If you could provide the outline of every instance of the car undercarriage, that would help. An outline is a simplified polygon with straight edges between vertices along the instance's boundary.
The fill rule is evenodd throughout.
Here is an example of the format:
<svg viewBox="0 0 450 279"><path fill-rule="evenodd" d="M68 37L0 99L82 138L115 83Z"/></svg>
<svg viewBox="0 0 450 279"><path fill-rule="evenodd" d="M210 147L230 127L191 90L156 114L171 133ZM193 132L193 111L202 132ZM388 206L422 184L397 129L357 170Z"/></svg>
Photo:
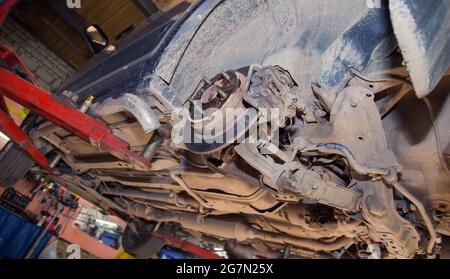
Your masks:
<svg viewBox="0 0 450 279"><path fill-rule="evenodd" d="M418 255L433 255L436 251L436 221L443 222L441 233L447 233L445 220L426 211L424 203L405 187L402 180L415 179L416 173L402 169L394 152L389 149L380 111L385 111L390 102L378 97L379 92L370 88L371 84L384 87L404 82L403 86L411 86L399 78L377 82L367 81L356 73L327 110L325 103L319 99L320 88L300 86L291 77L287 71L278 66L264 66L252 65L246 75L232 70L221 73L205 83L186 105L184 109L173 113L169 121L147 134L132 116L124 114L110 114L101 118L117 131L122 138L142 148L133 150L151 160L151 169L145 170L136 168L96 149L54 125L47 125L34 132L63 152L65 169L60 167L61 174L52 178L74 188L81 186L88 196L106 209L149 221L178 224L186 231L201 239L204 235L222 240L233 239L250 246L261 243L269 250L284 251L288 246L293 254L306 257L325 257L327 253L347 249L354 244L358 256L408 258ZM193 120L197 102L210 107L202 111L200 121ZM434 172L445 174L444 165L438 165ZM271 116L267 116L267 108L277 109ZM101 106L114 107L107 99ZM244 117L248 119L241 128L239 122ZM194 143L186 143L186 133ZM235 140L226 142L225 135ZM222 129L217 129L217 123L223 124ZM202 141L195 143L197 135Z"/></svg>
<svg viewBox="0 0 450 279"><path fill-rule="evenodd" d="M330 1L324 10L319 10L320 3L264 1L230 1L213 7L205 22L192 33L182 24L173 29L170 43L148 73L147 64L140 67L138 76L132 69L136 66L122 67L123 72L108 74L86 86L76 78L56 95L78 108L91 95L95 97L85 112L110 127L115 135L128 143L131 150L151 162L148 168L122 160L93 143L84 141L62 128L47 121L36 121L30 132L35 144L51 161L56 173L46 173L35 166L32 170L68 187L72 191L110 213L118 215L129 223L128 234L137 235L155 227L172 226L200 242L222 245L240 257L285 258L295 257L310 258L433 258L439 255L443 237L450 236L450 174L448 161L450 108L449 96L450 76L447 71L427 95L416 97L417 83L405 62L401 39L394 36L389 17L387 31L370 21L386 17L387 8L368 9L363 3L360 8ZM331 20L335 13L347 14L347 20L336 22L336 36L327 34L327 27L314 23L316 35L309 29L303 32L298 28L309 21L301 18L311 11L324 20ZM139 85L133 90L116 86L105 88L102 83L118 79L117 83L130 85L127 74L139 77ZM261 39L259 24L272 20L277 28L264 33L274 41ZM194 18L215 1L200 3L181 22ZM289 46L291 40L298 39L307 36L306 45ZM357 48L363 33L375 39ZM328 41L320 54L315 53L322 41ZM231 28L223 25L229 15ZM241 51L234 57L233 45ZM191 38L188 46L183 35ZM257 58L251 53L265 53ZM254 41L255 46L241 42Z"/></svg>

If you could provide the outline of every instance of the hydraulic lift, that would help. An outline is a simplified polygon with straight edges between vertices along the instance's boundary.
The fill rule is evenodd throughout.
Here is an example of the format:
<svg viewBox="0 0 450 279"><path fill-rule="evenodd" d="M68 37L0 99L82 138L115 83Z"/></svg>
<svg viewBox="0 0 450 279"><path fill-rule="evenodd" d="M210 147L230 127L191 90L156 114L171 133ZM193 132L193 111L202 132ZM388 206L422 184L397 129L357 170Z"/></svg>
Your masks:
<svg viewBox="0 0 450 279"><path fill-rule="evenodd" d="M138 154L131 151L128 143L115 136L110 128L76 108L69 107L53 97L51 93L41 88L37 80L14 51L7 47L0 45L0 58L8 68L0 68L0 129L13 141L20 147L43 168L51 173L53 170L49 165L48 159L34 146L30 138L14 121L9 115L4 96L25 107L31 111L70 132L74 135L88 142L102 150L109 152L121 160L137 165L141 168L146 169L150 167L150 162ZM22 75L26 75L28 81L11 72L13 70L18 70Z"/></svg>

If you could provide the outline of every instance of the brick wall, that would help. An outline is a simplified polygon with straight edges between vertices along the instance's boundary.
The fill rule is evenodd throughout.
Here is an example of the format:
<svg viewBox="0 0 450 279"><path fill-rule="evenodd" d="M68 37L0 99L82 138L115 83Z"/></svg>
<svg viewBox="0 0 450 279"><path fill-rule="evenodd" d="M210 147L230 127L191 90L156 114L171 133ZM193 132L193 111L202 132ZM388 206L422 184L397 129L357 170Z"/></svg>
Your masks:
<svg viewBox="0 0 450 279"><path fill-rule="evenodd" d="M75 70L61 58L48 48L40 41L29 32L26 29L22 24L13 18L9 17L0 28L0 43L10 47L16 51L24 62L40 81L41 85L48 90L53 91L61 86L61 85Z"/></svg>

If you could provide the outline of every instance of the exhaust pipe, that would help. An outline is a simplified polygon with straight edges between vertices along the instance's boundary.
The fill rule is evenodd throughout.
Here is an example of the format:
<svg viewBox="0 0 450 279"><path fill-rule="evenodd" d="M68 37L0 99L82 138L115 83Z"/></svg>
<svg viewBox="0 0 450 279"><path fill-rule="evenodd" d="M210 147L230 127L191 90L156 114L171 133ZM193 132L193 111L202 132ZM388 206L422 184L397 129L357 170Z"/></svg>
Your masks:
<svg viewBox="0 0 450 279"><path fill-rule="evenodd" d="M252 227L239 221L224 220L216 217L207 217L199 221L199 215L195 213L183 212L170 212L139 203L124 200L119 198L113 200L123 207L130 214L148 220L163 222L172 222L180 224L184 229L188 229L228 239L235 239L242 242L247 240L258 239L270 242L284 244L290 244L298 247L302 247L312 251L332 251L340 249L354 242L353 238L342 237L331 243L322 242L317 240L304 239L286 235L282 235L271 232L260 230Z"/></svg>
<svg viewBox="0 0 450 279"><path fill-rule="evenodd" d="M148 133L155 130L159 128L160 126L159 120L156 115L148 104L143 100L139 97L133 94L126 93L116 97L112 97L107 99L101 103L97 103L91 106L89 110L89 114L96 117L100 117L113 114L118 112L125 111L129 112L135 117L142 127L145 133Z"/></svg>

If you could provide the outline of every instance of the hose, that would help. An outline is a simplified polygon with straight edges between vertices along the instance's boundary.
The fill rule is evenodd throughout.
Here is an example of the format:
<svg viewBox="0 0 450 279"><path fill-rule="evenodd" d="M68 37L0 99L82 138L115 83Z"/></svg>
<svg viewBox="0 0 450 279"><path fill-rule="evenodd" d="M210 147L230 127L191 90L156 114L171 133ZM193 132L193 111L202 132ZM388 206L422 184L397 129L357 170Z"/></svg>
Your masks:
<svg viewBox="0 0 450 279"><path fill-rule="evenodd" d="M435 119L431 102L429 100L427 97L424 97L423 100L427 108L432 125L435 136L436 145L438 156L440 162L442 167L447 174L450 174L450 171L446 162L442 155L441 150L442 152L442 145L441 143L439 130L435 122Z"/></svg>

